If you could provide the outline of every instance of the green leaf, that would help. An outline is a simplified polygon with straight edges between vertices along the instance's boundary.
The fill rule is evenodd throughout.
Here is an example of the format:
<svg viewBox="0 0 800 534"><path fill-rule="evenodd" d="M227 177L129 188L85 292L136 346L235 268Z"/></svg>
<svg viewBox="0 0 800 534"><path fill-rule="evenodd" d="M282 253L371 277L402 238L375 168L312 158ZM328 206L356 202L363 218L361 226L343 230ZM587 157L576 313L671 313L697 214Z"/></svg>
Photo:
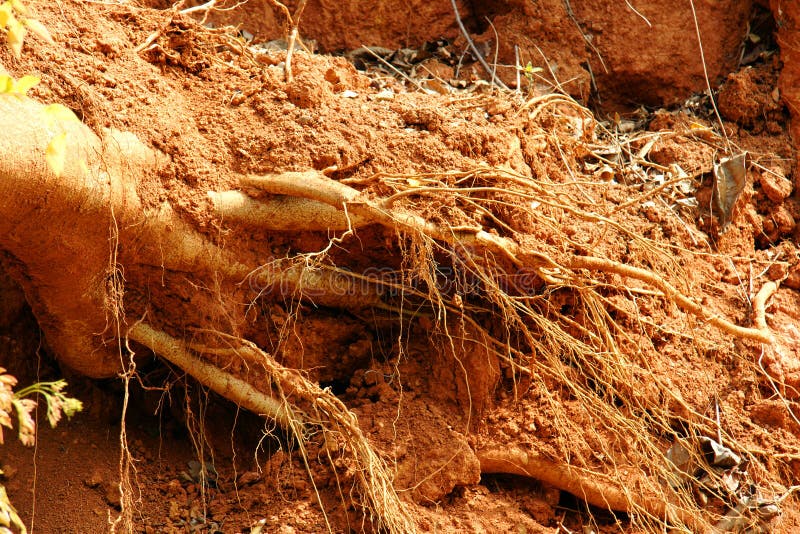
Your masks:
<svg viewBox="0 0 800 534"><path fill-rule="evenodd" d="M67 133L63 132L54 137L50 142L46 150L46 160L50 168L57 177L60 177L64 170L66 153L66 143Z"/></svg>

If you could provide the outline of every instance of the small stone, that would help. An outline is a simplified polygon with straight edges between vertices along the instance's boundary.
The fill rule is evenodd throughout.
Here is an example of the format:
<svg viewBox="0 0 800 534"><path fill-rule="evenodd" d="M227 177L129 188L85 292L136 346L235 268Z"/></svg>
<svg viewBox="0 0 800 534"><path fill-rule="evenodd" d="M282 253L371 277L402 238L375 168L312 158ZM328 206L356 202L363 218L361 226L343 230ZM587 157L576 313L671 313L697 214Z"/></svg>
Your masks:
<svg viewBox="0 0 800 534"><path fill-rule="evenodd" d="M795 226L796 222L791 214L782 204L772 211L770 215L775 223L780 235L785 235L791 233Z"/></svg>
<svg viewBox="0 0 800 534"><path fill-rule="evenodd" d="M95 488L99 486L103 483L103 477L101 471L98 469L94 469L88 478L84 480L85 485L91 488Z"/></svg>
<svg viewBox="0 0 800 534"><path fill-rule="evenodd" d="M783 176L783 175L773 171L764 171L761 176L760 182L762 190L767 197L773 202L778 203L782 203L792 192L792 182Z"/></svg>
<svg viewBox="0 0 800 534"><path fill-rule="evenodd" d="M784 282L784 286L794 289L800 289L800 264L797 264L790 269L787 277Z"/></svg>
<svg viewBox="0 0 800 534"><path fill-rule="evenodd" d="M173 479L168 482L167 487L167 492L171 495L175 495L184 494L185 492L179 480Z"/></svg>
<svg viewBox="0 0 800 534"><path fill-rule="evenodd" d="M239 486L245 486L253 484L261 479L261 475L255 471L247 471L240 476L237 482Z"/></svg>
<svg viewBox="0 0 800 534"><path fill-rule="evenodd" d="M169 510L168 515L169 519L175 521L181 519L181 511L180 507L176 501L172 500L169 503Z"/></svg>

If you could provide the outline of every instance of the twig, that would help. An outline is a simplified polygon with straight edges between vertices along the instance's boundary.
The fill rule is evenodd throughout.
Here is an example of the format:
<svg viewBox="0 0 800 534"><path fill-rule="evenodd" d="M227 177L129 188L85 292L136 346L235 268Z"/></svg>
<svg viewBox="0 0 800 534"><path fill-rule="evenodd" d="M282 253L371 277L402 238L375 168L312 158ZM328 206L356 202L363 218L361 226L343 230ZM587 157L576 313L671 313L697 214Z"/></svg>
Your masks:
<svg viewBox="0 0 800 534"><path fill-rule="evenodd" d="M648 26L652 28L652 25L648 19L633 6L630 4L629 0L625 0L626 5L630 9L643 20Z"/></svg>
<svg viewBox="0 0 800 534"><path fill-rule="evenodd" d="M135 53L140 53L146 49L162 35L172 23L175 17L179 12L180 7L184 4L184 0L180 0L171 9L172 12L167 21L155 31L149 35L145 41L134 49Z"/></svg>
<svg viewBox="0 0 800 534"><path fill-rule="evenodd" d="M508 91L510 89L500 80L495 80L494 72L488 64L482 54L478 50L470 36L461 19L456 2L456 0L451 0L451 5L452 5L457 23L468 44L469 47L488 75L492 76L492 84L496 83L503 89Z"/></svg>
<svg viewBox="0 0 800 534"><path fill-rule="evenodd" d="M569 17L576 26L585 42L596 54L605 72L608 73L609 71L599 51L592 42L588 35L584 31L573 10L569 0L563 0Z"/></svg>
<svg viewBox="0 0 800 534"><path fill-rule="evenodd" d="M292 60L295 44L297 40L300 20L306 4L306 0L301 0L296 11L294 17L290 18L291 30L288 37L288 45L285 63L286 80L289 84L293 81Z"/></svg>
<svg viewBox="0 0 800 534"><path fill-rule="evenodd" d="M486 16L486 20L490 26L494 34L495 40L494 55L492 67L492 83L494 84L496 81L496 76L497 66L499 51L499 36L497 31L494 25L490 19Z"/></svg>

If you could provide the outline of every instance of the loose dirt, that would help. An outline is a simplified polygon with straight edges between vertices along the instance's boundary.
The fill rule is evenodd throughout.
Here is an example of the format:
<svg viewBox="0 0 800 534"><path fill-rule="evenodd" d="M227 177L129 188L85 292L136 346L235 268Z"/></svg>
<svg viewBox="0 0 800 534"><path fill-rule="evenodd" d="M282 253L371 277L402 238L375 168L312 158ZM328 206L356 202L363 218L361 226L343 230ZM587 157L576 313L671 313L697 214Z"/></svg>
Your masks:
<svg viewBox="0 0 800 534"><path fill-rule="evenodd" d="M281 16L255 3L211 16L217 27L209 29L167 7L73 1L58 4L30 3L57 40L54 46L30 38L20 62L3 48L0 62L15 77L34 73L43 81L29 93L39 101L64 103L98 134L106 127L129 131L171 158L168 170L137 185L141 197L152 206L168 201L186 220L224 247L268 242L277 255L320 251L330 242L322 233L278 234L216 219L206 192L237 188L239 175L336 168L331 176L359 183L374 197L395 192L371 178L380 173L418 182L432 173L455 188L458 179L444 173L490 165L561 186L632 231L662 246L667 260L621 234L606 238L606 227L501 195L492 212L466 211L455 197L408 201L431 219L512 230L532 250L581 250L679 275L673 280L710 310L748 327L753 295L766 280L782 282L768 309L768 326L783 339L782 352L759 353L759 347L691 319L676 306L635 285L637 310L627 297L609 293L607 302L622 352L633 355L618 384L621 398L638 400L619 409L639 418L638 406L663 406L674 426L702 421L711 435L717 423L751 462L755 479L776 496L800 479L800 297L800 201L792 181L797 156L789 134L790 116L779 90L780 56L766 54L739 69L736 54L751 5L737 1L713 34L707 12L698 15L725 135L706 97L688 97L705 86L690 17L640 5L641 16L603 2L575 2L575 24L558 1L559 22L546 23L513 1L491 9L461 7L483 43L493 31L480 18L488 15L502 35L545 35L549 41L542 54L557 63L568 93L593 98L606 108L591 117L569 102L538 108L541 80L525 98L501 94L481 83L461 92L425 94L396 77L365 75L344 58L298 52L293 59L294 81L285 82L285 50L245 54L235 32L219 25L239 22L260 40L282 37ZM524 448L553 459L572 458L584 469L602 469L609 460L609 442L622 459L636 458L637 435L623 441L558 383L515 372L460 324L454 348L431 318L405 322L356 316L336 309L274 302L263 311L270 323L237 325L244 335L291 367L333 391L356 415L365 434L390 463L398 491L413 507L421 532L494 532L635 531L628 515L597 509L543 481L483 470L477 450ZM370 519L340 497L351 493L346 464L330 470L325 461L336 445L312 440L308 474L289 436L277 427L237 408L156 359L142 356L129 392L124 430L135 473L129 487L137 532L359 532L373 529ZM0 362L24 383L68 375L70 393L84 401L85 412L51 430L40 413L37 447L28 449L8 438L0 451L9 496L33 532L105 532L120 512L121 413L126 393L117 379L90 381L60 368L38 333L36 322L14 282L0 278ZM342 7L349 18L331 20L310 4L301 27L327 51L377 44L393 48L445 37L464 48L449 12L435 2L405 2L369 15ZM153 269L128 272L129 314L151 310L191 321L224 324L226 305L182 275ZM328 257L355 272L398 272L393 232L368 226ZM713 161L732 148L750 154L746 183L727 230L721 231L713 196ZM627 154L639 153L665 177L676 164L688 175L689 187L657 190L630 167L597 156L616 137ZM667 58L646 53L631 61L629 26L643 32L642 19L670 31L664 42L688 44ZM550 291L548 305L575 319L576 330L592 317L567 290ZM800 532L798 497L788 496L771 532ZM373 18L393 22L374 35L356 24ZM415 16L432 22L424 30L405 16L415 4L430 6ZM442 297L462 306L459 287L443 285ZM625 285L617 274L597 277L597 285ZM500 46L501 62L513 66L513 47ZM471 83L480 71L471 63L461 78ZM632 103L670 106L630 112ZM584 39L586 28L601 36L592 44ZM504 325L480 325L495 334ZM622 472L649 466L619 465ZM555 42L569 45L550 55ZM612 66L604 73L598 56ZM664 383L675 396L663 398Z"/></svg>

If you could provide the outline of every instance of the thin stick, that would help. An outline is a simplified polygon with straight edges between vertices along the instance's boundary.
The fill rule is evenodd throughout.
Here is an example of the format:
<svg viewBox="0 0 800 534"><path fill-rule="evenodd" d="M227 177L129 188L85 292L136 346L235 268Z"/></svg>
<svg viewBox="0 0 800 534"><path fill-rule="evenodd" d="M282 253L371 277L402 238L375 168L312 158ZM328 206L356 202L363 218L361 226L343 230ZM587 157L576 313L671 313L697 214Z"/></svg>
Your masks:
<svg viewBox="0 0 800 534"><path fill-rule="evenodd" d="M295 13L294 17L290 19L291 29L288 39L288 45L285 66L286 79L287 83L291 83L293 79L292 60L295 44L297 40L300 20L307 0L301 0Z"/></svg>
<svg viewBox="0 0 800 534"><path fill-rule="evenodd" d="M696 36L699 48L705 81L710 101L721 130L726 142L727 148L729 153L733 152L732 146L725 129L723 121L714 99L707 68L701 36L694 3L694 0L690 0L690 4L695 28L696 32Z"/></svg>
<svg viewBox="0 0 800 534"><path fill-rule="evenodd" d="M456 2L456 0L451 0L451 5L452 5L457 23L468 44L469 47L488 75L492 76L492 84L495 83L494 73L493 71L475 45L463 23L460 16ZM503 89L508 91L509 89L501 80L497 80L497 85Z"/></svg>

